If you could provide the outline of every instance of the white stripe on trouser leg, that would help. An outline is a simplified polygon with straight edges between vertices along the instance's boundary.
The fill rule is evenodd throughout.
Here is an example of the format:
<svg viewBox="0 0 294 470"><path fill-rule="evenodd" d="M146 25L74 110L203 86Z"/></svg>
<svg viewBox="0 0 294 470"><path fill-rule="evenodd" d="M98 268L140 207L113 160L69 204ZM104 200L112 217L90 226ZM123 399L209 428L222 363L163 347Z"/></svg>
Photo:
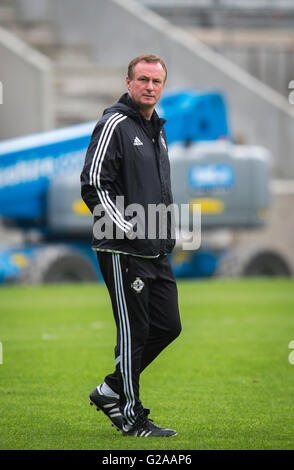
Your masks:
<svg viewBox="0 0 294 470"><path fill-rule="evenodd" d="M124 292L119 258L119 254L112 254L115 289L118 312L120 333L120 368L122 377L124 392L126 399L126 404L124 410L124 415L130 425L134 424L135 420L134 406L135 402L132 383L131 358L131 338L128 315Z"/></svg>
<svg viewBox="0 0 294 470"><path fill-rule="evenodd" d="M125 378L124 369L123 371L123 366L124 360L123 362L122 357L126 355L123 352L125 348L124 342L125 344L125 325L123 321L121 310L121 303L119 294L118 289L117 268L116 267L116 254L112 254L112 260L114 277L114 281L116 297L116 302L117 306L119 323L120 335L120 367L122 378L125 397L126 396L128 395L128 387Z"/></svg>
<svg viewBox="0 0 294 470"><path fill-rule="evenodd" d="M120 256L121 255L117 254L117 261L119 281L119 285L121 289L122 298L125 315L127 336L128 341L127 342L127 354L125 358L125 361L129 386L129 390L130 398L129 402L125 405L125 412L131 417L133 422L135 421L135 411L134 413L135 398L133 390L132 378L131 341L131 333L130 329L128 312L125 297L124 290L120 260Z"/></svg>
<svg viewBox="0 0 294 470"><path fill-rule="evenodd" d="M117 303L118 307L120 321L121 343L121 372L123 381L126 400L126 404L124 409L124 413L130 425L134 423L134 413L133 409L135 402L132 384L131 361L131 342L129 322L123 287L119 257L119 254L115 254L114 257L115 275Z"/></svg>
<svg viewBox="0 0 294 470"><path fill-rule="evenodd" d="M124 363L125 373L127 380L129 393L128 394L129 399L125 405L124 414L128 415L133 424L135 420L134 406L135 404L135 399L133 390L132 377L132 367L131 344L131 334L130 329L128 312L125 298L120 260L120 255L117 253L116 257L118 280L118 284L121 295L122 305L124 314L124 318L126 329L126 337L127 341L125 343L125 355L123 359Z"/></svg>

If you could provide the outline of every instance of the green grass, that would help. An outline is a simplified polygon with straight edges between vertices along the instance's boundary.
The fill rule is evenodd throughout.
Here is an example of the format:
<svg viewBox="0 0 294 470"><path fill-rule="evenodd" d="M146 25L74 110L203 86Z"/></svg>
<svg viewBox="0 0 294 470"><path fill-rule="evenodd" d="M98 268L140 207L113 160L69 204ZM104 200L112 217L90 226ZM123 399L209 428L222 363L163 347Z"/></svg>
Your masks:
<svg viewBox="0 0 294 470"><path fill-rule="evenodd" d="M294 339L294 284L292 280L251 280L229 281L178 282L183 330L181 336L160 355L141 376L141 398L145 407L151 408L151 416L157 424L177 429L178 435L171 439L126 438L112 428L106 417L88 404L88 394L113 368L113 350L115 339L115 328L106 288L102 284L28 287L2 287L0 291L0 340L3 346L3 362L0 366L0 449L99 449L110 450L137 449L156 450L235 449L294 449L294 366L289 363L289 342Z"/></svg>

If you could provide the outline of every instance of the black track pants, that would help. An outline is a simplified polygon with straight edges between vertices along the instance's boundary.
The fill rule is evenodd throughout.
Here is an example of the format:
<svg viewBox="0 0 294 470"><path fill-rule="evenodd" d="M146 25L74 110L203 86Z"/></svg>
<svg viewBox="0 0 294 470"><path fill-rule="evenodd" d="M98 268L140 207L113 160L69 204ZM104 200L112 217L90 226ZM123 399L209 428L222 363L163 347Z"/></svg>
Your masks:
<svg viewBox="0 0 294 470"><path fill-rule="evenodd" d="M117 331L117 340L115 350L115 372L106 376L105 381L114 391L120 395L120 406L127 423L132 425L135 421L136 416L142 407L139 397L139 380L140 374L166 346L178 336L181 330L176 282L167 256L163 255L155 259L149 259L115 253L97 252L98 259L102 274L110 294Z"/></svg>

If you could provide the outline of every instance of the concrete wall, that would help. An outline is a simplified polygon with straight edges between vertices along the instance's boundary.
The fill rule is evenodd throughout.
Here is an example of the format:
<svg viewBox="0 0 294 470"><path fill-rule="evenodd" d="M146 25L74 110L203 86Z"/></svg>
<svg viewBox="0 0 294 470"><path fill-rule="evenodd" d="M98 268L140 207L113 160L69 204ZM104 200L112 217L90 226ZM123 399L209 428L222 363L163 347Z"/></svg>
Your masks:
<svg viewBox="0 0 294 470"><path fill-rule="evenodd" d="M0 28L0 64L2 64L0 71L0 77L3 101L0 105L0 139L7 139L50 129L54 126L52 111L51 82L50 83L51 71L50 62L40 54L28 47L25 43L14 36L4 29Z"/></svg>
<svg viewBox="0 0 294 470"><path fill-rule="evenodd" d="M219 47L220 52L230 60L239 65L254 76L280 93L284 96L287 97L289 93L289 82L294 78L294 47L286 49L287 48L273 49L260 47L235 48L228 46L228 47Z"/></svg>
<svg viewBox="0 0 294 470"><path fill-rule="evenodd" d="M294 2L293 5L293 28L284 30L275 28L263 29L250 29L234 28L234 25L227 28L184 28L190 33L215 51L223 55L261 81L280 93L286 98L289 94L289 82L293 79L294 63Z"/></svg>
<svg viewBox="0 0 294 470"><path fill-rule="evenodd" d="M49 0L47 14L56 26L56 36L70 45L82 40L91 44L93 57L100 63L105 65L126 66L130 59L143 52L151 52L161 55L166 61L169 72L167 86L171 88L178 87L189 87L205 89L219 89L224 91L228 99L233 133L248 144L264 145L272 152L274 160L274 176L279 178L294 177L294 107L290 105L287 99L263 84L243 70L209 48L199 41L149 10L134 0L84 0L82 6L80 0Z"/></svg>

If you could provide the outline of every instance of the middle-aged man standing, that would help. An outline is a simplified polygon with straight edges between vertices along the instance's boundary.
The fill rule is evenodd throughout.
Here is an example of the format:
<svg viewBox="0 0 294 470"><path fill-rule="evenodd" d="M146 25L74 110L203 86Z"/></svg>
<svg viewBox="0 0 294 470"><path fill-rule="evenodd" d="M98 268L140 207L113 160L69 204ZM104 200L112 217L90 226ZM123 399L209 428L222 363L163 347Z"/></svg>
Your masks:
<svg viewBox="0 0 294 470"><path fill-rule="evenodd" d="M175 436L177 431L156 426L148 417L150 411L142 406L139 396L139 380L141 372L155 359L160 352L180 334L181 328L176 281L167 256L173 249L175 242L170 212L166 211L158 226L154 227L154 220L150 218L150 207L169 207L172 203L169 160L165 135L163 127L165 121L159 118L154 108L162 93L167 77L167 69L161 58L149 53L135 58L129 63L126 81L128 92L121 97L118 102L106 110L94 129L81 176L82 197L94 216L93 247L96 251L101 271L110 295L117 331L115 354L115 371L105 377L104 382L96 387L90 395L90 402L105 413L115 426L128 436ZM140 216L136 217L129 210L135 207ZM119 198L123 205L117 203Z"/></svg>

